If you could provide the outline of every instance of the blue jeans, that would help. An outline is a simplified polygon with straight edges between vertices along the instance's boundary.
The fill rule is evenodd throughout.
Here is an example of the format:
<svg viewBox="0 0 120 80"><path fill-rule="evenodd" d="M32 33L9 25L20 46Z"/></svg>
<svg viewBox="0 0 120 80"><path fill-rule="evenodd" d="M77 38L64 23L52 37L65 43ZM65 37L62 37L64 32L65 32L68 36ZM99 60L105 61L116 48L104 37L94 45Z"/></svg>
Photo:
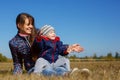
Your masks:
<svg viewBox="0 0 120 80"><path fill-rule="evenodd" d="M70 71L70 67L69 60L67 58L61 57L63 58L59 58L55 63L51 63L51 64L46 60L42 58L38 58L36 62L35 67L34 73L41 74L48 76L54 75L61 76L65 74L66 72Z"/></svg>
<svg viewBox="0 0 120 80"><path fill-rule="evenodd" d="M69 71L63 67L56 67L54 68L47 68L42 71L42 74L46 76L50 76L54 75L58 76L62 76L67 72Z"/></svg>

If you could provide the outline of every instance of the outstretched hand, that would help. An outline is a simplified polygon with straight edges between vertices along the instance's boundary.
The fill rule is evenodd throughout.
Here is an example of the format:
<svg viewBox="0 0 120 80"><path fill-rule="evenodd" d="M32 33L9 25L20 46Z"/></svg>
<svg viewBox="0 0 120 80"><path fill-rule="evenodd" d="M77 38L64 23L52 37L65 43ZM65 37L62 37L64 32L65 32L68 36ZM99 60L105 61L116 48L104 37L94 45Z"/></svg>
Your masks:
<svg viewBox="0 0 120 80"><path fill-rule="evenodd" d="M68 53L74 52L78 52L78 53L83 51L84 49L78 44L72 44L74 45L70 45L67 50Z"/></svg>
<svg viewBox="0 0 120 80"><path fill-rule="evenodd" d="M77 52L82 52L84 49L78 44L73 44L72 47L72 51Z"/></svg>

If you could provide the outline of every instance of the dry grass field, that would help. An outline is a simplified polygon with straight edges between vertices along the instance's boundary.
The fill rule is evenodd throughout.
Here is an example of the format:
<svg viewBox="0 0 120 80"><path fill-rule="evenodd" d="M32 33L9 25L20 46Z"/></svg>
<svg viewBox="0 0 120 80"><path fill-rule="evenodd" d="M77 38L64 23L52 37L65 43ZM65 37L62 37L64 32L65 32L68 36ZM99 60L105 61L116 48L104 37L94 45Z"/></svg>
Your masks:
<svg viewBox="0 0 120 80"><path fill-rule="evenodd" d="M90 74L83 73L79 73L75 75L70 76L54 77L56 76L48 77L42 76L33 74L29 75L25 73L21 75L12 75L12 72L13 68L12 63L0 63L0 80L120 80L120 61L96 61L98 62L94 61L90 61L92 62L71 62L71 68L77 67L80 68L78 69L87 68L91 71Z"/></svg>

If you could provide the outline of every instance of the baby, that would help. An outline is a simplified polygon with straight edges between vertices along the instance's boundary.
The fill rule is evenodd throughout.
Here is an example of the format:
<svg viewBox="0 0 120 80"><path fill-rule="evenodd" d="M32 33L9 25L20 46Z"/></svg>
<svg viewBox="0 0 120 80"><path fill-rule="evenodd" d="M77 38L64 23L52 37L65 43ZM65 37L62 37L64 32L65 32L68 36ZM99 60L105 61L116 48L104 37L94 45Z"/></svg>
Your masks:
<svg viewBox="0 0 120 80"><path fill-rule="evenodd" d="M35 66L34 74L35 73L51 76L52 75L66 75L64 74L70 71L70 67L69 63L70 64L68 59L64 57L60 58L58 57L61 56L65 56L72 52L79 52L83 51L83 49L79 44L67 45L69 44L64 44L62 43L64 42L60 41L60 37L57 36L55 32L55 30L52 26L48 25L43 26L41 29L40 29L37 37L36 37L32 46L32 49L31 49L33 53L31 54L38 54L38 56Z"/></svg>

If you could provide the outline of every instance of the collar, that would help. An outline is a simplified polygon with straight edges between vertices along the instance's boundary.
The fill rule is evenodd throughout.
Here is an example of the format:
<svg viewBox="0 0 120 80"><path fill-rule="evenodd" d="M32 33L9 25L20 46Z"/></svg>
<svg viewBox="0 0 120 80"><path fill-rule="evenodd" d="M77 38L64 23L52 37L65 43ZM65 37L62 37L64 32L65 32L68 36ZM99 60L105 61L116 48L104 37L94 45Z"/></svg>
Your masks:
<svg viewBox="0 0 120 80"><path fill-rule="evenodd" d="M24 35L24 36L20 34L18 32L17 35L15 35L23 39L27 38L28 40L29 35L25 35L27 36Z"/></svg>
<svg viewBox="0 0 120 80"><path fill-rule="evenodd" d="M51 41L55 42L60 41L60 37L56 36L57 37L53 40L52 40L45 36L39 36L38 38L37 36L37 41L41 41L43 39L47 41Z"/></svg>
<svg viewBox="0 0 120 80"><path fill-rule="evenodd" d="M21 36L23 37L30 36L27 34L17 33Z"/></svg>

